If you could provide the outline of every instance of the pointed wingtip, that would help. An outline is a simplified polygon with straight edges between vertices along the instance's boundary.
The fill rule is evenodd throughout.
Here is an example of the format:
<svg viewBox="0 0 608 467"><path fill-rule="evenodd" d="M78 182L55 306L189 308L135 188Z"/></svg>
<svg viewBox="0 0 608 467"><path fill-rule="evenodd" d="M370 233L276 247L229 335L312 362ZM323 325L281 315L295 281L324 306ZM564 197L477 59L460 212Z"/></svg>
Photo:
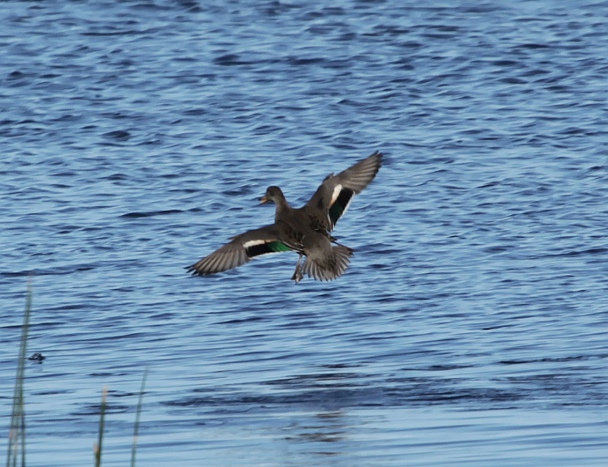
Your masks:
<svg viewBox="0 0 608 467"><path fill-rule="evenodd" d="M379 162L379 167L382 163L382 161L384 157L384 154L381 152L377 150L369 157L373 157L377 158Z"/></svg>

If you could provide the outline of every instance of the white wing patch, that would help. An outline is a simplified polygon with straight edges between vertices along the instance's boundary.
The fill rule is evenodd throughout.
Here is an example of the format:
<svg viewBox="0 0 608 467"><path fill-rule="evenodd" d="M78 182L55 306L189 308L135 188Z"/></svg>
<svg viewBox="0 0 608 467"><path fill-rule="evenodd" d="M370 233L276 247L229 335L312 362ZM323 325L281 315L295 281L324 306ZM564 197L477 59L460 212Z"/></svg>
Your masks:
<svg viewBox="0 0 608 467"><path fill-rule="evenodd" d="M343 188L341 184L337 184L334 189L332 195L331 199L330 206L334 204L338 197L342 189Z"/></svg>
<svg viewBox="0 0 608 467"><path fill-rule="evenodd" d="M269 242L266 240L251 240L249 241L244 243L243 246L245 248L250 248L248 247L264 244Z"/></svg>

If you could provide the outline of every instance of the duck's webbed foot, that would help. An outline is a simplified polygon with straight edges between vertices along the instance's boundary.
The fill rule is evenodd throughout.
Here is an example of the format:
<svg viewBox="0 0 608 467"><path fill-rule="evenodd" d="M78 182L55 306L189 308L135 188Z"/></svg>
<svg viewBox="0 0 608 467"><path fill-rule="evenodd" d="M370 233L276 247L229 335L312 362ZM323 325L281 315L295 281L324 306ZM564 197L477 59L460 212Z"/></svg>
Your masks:
<svg viewBox="0 0 608 467"><path fill-rule="evenodd" d="M295 281L296 284L300 282L303 278L302 266L301 264L302 256L303 256L300 252L299 256L298 261L296 265L296 268L293 275L291 279Z"/></svg>

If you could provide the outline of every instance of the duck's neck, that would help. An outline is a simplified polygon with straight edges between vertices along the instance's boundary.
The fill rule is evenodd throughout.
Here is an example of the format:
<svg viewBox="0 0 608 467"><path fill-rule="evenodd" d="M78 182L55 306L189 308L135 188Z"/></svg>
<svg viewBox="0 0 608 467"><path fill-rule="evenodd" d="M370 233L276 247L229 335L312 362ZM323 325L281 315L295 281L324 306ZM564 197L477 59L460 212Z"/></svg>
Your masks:
<svg viewBox="0 0 608 467"><path fill-rule="evenodd" d="M291 206L287 202L285 198L280 199L275 201L276 206L275 215L275 222L280 219L284 219L290 215L292 211Z"/></svg>

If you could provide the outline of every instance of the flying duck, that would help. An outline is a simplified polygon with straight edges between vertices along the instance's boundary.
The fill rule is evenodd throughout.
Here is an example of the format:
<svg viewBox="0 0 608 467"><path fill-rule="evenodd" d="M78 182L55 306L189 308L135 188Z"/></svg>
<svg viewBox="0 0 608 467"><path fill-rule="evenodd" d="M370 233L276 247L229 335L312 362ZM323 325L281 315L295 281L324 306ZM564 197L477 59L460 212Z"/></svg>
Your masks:
<svg viewBox="0 0 608 467"><path fill-rule="evenodd" d="M326 281L333 280L341 276L347 269L353 252L351 248L338 243L331 233L339 219L344 215L355 195L360 193L375 177L381 166L383 154L376 152L336 175L330 174L325 178L312 197L303 207L296 209L290 206L280 188L276 186L269 187L264 196L260 199L260 203L274 203L276 207L274 223L232 237L229 242L214 252L188 267L188 271L195 275L210 275L226 271L241 266L256 257L268 254L290 251L295 251L300 255L292 279L297 283L306 275L317 280Z"/></svg>

